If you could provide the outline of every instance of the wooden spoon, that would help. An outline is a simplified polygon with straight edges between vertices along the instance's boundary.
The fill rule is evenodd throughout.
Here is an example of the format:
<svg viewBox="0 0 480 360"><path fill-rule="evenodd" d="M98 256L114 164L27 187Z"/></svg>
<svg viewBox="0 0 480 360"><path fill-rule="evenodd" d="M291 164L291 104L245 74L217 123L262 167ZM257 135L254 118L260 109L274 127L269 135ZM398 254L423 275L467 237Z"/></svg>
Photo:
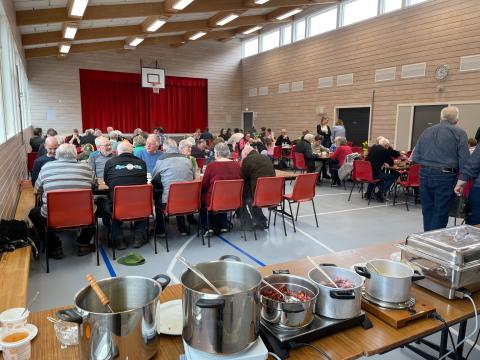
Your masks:
<svg viewBox="0 0 480 360"><path fill-rule="evenodd" d="M317 270L319 270L328 281L333 284L335 288L338 288L338 286L330 277L313 259L309 256L307 256L307 258Z"/></svg>
<svg viewBox="0 0 480 360"><path fill-rule="evenodd" d="M110 305L110 300L108 297L103 291L98 284L96 279L90 273L85 276L91 287L103 305L107 307L107 308L111 313L115 313L114 312Z"/></svg>

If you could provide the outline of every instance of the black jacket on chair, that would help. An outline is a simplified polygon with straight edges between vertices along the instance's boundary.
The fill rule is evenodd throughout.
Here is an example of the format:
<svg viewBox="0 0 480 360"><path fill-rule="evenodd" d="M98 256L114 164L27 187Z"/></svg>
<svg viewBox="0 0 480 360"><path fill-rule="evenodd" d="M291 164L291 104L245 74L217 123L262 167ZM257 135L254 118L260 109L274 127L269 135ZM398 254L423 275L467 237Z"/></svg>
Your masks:
<svg viewBox="0 0 480 360"><path fill-rule="evenodd" d="M315 168L315 156L312 152L311 144L307 141L303 139L296 143L295 152L298 153L302 153L304 156L305 162L307 166L309 172L313 172Z"/></svg>

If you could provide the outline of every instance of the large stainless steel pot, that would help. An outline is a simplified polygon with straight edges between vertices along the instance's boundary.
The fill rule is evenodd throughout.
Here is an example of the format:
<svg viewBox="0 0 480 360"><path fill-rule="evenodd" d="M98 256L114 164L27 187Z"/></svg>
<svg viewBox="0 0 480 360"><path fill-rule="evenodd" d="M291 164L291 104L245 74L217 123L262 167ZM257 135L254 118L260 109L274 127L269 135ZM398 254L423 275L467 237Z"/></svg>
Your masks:
<svg viewBox="0 0 480 360"><path fill-rule="evenodd" d="M73 308L57 311L56 316L62 320L80 324L79 329L79 345L80 359L102 360L117 359L151 359L156 353L158 349L155 314L158 300L163 288L167 286L170 281L169 277L165 275L157 275L153 279L137 276L130 276L110 278L97 281L100 287L110 300L110 305L114 312L112 313L101 303L91 286L87 286L76 294ZM156 281L162 278L162 282Z"/></svg>
<svg viewBox="0 0 480 360"><path fill-rule="evenodd" d="M332 279L345 279L351 282L354 287L349 289L341 289L326 285L330 282L321 274L319 270L315 268L311 269L308 275L310 280L318 286L319 292L316 303L315 312L319 315L335 319L348 319L361 315L361 302L362 288L364 284L364 279L353 271L335 266L320 266Z"/></svg>
<svg viewBox="0 0 480 360"><path fill-rule="evenodd" d="M235 261L223 261L230 256L224 256L221 260L197 264L196 268L200 271L218 288L226 294L219 295L214 294L202 280L189 270L183 273L181 280L183 287L183 338L186 343L193 348L211 354L231 354L243 351L255 342L258 338L260 326L260 314L259 291L262 277L259 271L250 265ZM230 291L225 291L227 286Z"/></svg>
<svg viewBox="0 0 480 360"><path fill-rule="evenodd" d="M411 268L407 265L399 262L389 260L377 259L367 263L365 267L355 266L355 271L360 275L366 278L365 285L365 290L367 294L376 299L387 302L396 303L402 303L410 300L411 285L413 281L424 279L424 276Z"/></svg>
<svg viewBox="0 0 480 360"><path fill-rule="evenodd" d="M299 302L291 302L277 301L261 295L262 310L261 315L264 320L275 325L285 328L302 328L307 326L313 321L315 308L318 292L316 285L307 279L302 277L288 274L275 274L267 277L263 280L273 285L285 285L288 290L297 291L303 291L312 297L309 301ZM261 289L261 293L265 290L271 289L265 284Z"/></svg>

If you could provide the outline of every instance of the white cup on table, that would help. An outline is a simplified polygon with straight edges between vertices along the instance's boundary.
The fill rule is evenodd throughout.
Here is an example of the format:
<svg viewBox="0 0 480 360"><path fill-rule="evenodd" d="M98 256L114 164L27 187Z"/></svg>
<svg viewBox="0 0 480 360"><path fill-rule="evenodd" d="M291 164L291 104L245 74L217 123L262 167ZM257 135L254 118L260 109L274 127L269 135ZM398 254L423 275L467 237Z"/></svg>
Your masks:
<svg viewBox="0 0 480 360"><path fill-rule="evenodd" d="M20 328L24 328L27 323L27 320L30 313L28 309L24 312L25 308L12 308L7 310L6 310L0 314L0 319L1 331L2 333Z"/></svg>

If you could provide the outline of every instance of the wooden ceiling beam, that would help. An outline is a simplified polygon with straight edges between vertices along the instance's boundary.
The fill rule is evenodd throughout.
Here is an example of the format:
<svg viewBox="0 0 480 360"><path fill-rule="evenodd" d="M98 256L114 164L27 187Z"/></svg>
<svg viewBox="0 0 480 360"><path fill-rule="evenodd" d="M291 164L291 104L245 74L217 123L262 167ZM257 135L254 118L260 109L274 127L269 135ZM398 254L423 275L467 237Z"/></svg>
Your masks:
<svg viewBox="0 0 480 360"><path fill-rule="evenodd" d="M125 37L139 35L143 33L141 25L131 25L127 26L122 26L99 28L78 29L74 40L86 40L125 36ZM194 21L174 22L168 22L155 32L155 34L178 32L188 32L208 28L208 22L205 20L198 20ZM62 31L53 32L49 32L26 34L22 35L22 41L23 45L35 45L59 42L62 40ZM276 20L267 20L267 16L257 15L255 16L242 16L227 24L225 27L247 27L255 25L276 22L281 23L289 20L280 21Z"/></svg>
<svg viewBox="0 0 480 360"><path fill-rule="evenodd" d="M147 17L153 15L164 15L168 16L173 14L165 12L163 1L153 3L142 3L126 4L106 5L88 6L83 16L83 20L95 20L112 19L136 17ZM26 10L16 12L16 20L17 26L22 26L65 22L70 20L66 8L50 8L48 9ZM251 6L246 6L243 0L202 0L200 1L195 1L183 10L178 12L180 14L221 11L238 11L251 9ZM329 4L337 0L271 0L265 4L256 6L256 8L282 7L289 6L308 6L322 4Z"/></svg>

